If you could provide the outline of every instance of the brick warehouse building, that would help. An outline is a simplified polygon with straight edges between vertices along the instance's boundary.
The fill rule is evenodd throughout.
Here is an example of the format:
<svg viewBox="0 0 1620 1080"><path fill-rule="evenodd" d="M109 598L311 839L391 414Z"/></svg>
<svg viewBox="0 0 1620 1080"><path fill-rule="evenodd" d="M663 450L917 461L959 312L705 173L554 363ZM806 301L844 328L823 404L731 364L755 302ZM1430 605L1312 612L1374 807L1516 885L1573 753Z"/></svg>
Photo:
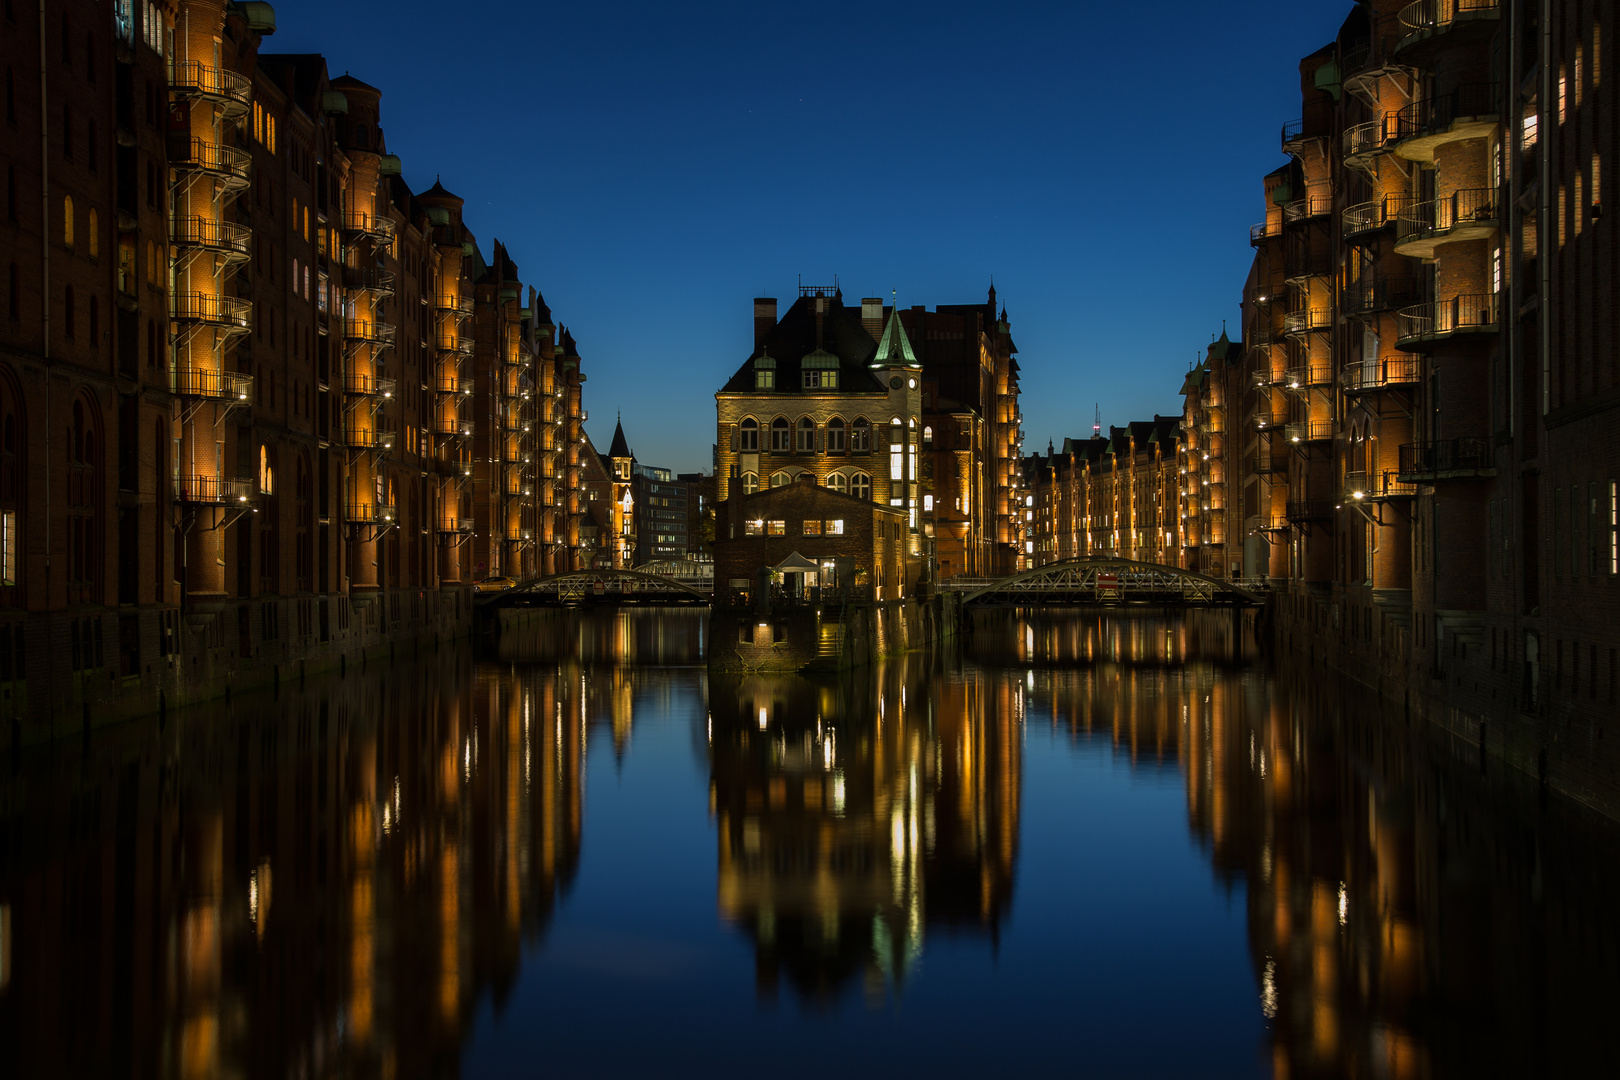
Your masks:
<svg viewBox="0 0 1620 1080"><path fill-rule="evenodd" d="M13 4L0 48L7 69L6 212L0 231L8 305L0 330L0 710L35 717L96 701L125 712L297 668L313 653L341 656L405 632L454 633L469 610L460 588L485 573L537 574L580 565L577 483L582 414L578 352L498 242L488 259L461 217L461 201L440 185L412 194L382 136L379 90L350 77L329 79L320 56L259 54L275 22L269 5L214 1L138 4L67 0L48 11L42 37L36 8Z"/></svg>
<svg viewBox="0 0 1620 1080"><path fill-rule="evenodd" d="M1620 385L1614 224L1603 214L1602 157L1613 154L1616 92L1600 66L1606 6L1592 3L1455 0L1418 4L1373 0L1355 6L1335 41L1300 62L1301 119L1283 125L1280 144L1290 161L1262 178L1266 218L1249 231L1255 256L1243 290L1241 343L1221 337L1182 384L1183 566L1219 576L1267 577L1278 587L1278 641L1321 659L1583 801L1620 814L1620 752L1604 734L1620 703Z"/></svg>
<svg viewBox="0 0 1620 1080"><path fill-rule="evenodd" d="M808 474L827 487L904 510L920 575L939 577L1004 575L1021 567L1021 439L1016 352L1004 310L998 315L993 287L985 304L897 310L870 297L857 309L845 307L839 287L800 287L800 295L779 321L775 298L754 302L755 345L750 357L717 394L716 499L782 485Z"/></svg>

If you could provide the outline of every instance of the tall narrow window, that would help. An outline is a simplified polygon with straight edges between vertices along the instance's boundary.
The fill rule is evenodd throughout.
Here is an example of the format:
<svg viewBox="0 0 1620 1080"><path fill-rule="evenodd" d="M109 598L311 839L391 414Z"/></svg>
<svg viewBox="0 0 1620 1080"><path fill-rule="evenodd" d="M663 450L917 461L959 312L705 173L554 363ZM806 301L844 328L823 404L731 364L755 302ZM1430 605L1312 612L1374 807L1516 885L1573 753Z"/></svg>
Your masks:
<svg viewBox="0 0 1620 1080"><path fill-rule="evenodd" d="M798 423L797 430L797 450L802 453L815 452L815 425L812 419L804 416Z"/></svg>
<svg viewBox="0 0 1620 1080"><path fill-rule="evenodd" d="M63 224L63 242L69 249L73 248L75 241L75 226L73 198L69 195L64 197L63 208L64 219Z"/></svg>
<svg viewBox="0 0 1620 1080"><path fill-rule="evenodd" d="M845 450L845 423L840 417L833 417L828 421L826 431L826 451L831 454L842 454Z"/></svg>
<svg viewBox="0 0 1620 1080"><path fill-rule="evenodd" d="M87 249L91 258L99 258L99 220L96 208L92 208L88 211L87 220Z"/></svg>

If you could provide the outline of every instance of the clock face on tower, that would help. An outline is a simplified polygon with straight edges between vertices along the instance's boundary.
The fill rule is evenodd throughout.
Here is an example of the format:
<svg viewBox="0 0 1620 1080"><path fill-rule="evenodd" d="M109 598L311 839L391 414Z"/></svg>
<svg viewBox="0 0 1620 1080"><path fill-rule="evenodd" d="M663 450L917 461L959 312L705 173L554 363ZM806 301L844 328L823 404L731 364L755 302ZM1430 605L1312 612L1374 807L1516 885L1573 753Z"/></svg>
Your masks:
<svg viewBox="0 0 1620 1080"><path fill-rule="evenodd" d="M898 376L893 376L890 380L889 384L891 389L900 389L904 381Z"/></svg>

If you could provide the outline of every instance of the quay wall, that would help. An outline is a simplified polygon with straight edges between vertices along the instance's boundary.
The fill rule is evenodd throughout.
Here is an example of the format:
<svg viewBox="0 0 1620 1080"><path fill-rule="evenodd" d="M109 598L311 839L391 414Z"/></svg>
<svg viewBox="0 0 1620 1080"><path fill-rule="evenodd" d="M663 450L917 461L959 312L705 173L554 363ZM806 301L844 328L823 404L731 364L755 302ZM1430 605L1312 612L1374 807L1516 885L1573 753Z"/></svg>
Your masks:
<svg viewBox="0 0 1620 1080"><path fill-rule="evenodd" d="M96 727L257 689L416 651L470 635L473 624L471 594L457 587L235 600L183 609L140 608L26 613L0 619L0 715L7 723L7 737L13 747L74 735Z"/></svg>

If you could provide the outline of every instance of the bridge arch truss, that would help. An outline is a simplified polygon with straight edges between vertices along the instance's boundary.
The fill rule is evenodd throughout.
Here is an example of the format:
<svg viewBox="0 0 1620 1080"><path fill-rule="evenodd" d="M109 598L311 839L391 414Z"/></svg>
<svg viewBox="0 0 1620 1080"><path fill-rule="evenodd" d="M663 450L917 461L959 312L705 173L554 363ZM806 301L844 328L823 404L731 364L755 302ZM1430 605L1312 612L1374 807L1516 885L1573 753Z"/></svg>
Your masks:
<svg viewBox="0 0 1620 1080"><path fill-rule="evenodd" d="M1171 566L1116 558L1067 560L1031 569L995 581L947 582L945 586L963 594L963 604L974 603L1140 605L1191 606L1228 605L1253 606L1265 603L1265 587L1261 582L1239 584Z"/></svg>

